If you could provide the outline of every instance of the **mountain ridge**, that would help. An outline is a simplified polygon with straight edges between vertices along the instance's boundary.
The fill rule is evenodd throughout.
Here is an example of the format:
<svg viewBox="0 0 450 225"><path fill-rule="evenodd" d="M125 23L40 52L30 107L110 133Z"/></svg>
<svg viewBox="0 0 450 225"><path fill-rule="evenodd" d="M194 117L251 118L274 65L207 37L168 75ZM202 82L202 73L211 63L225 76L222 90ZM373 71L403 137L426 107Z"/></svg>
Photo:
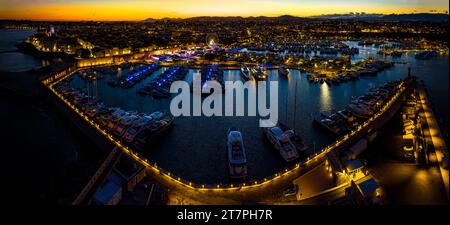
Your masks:
<svg viewBox="0 0 450 225"><path fill-rule="evenodd" d="M269 20L290 21L298 21L302 20L302 21L314 19L323 19L346 20L371 20L394 21L418 21L441 22L445 22L449 20L449 15L442 13L421 13L399 14L379 14L357 13L349 13L347 14L331 14L314 16L306 17L302 17L289 15L273 16L251 16L247 17L237 16L202 16L183 18L171 18L167 17L158 19L152 18L148 18L141 21L144 22L169 21L259 21Z"/></svg>

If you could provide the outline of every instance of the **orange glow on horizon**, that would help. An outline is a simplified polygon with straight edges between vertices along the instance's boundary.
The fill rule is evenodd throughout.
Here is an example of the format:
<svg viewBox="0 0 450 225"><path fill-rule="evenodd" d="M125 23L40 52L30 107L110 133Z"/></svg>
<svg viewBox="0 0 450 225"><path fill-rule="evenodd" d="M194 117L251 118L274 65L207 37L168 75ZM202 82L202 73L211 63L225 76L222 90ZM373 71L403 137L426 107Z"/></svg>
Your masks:
<svg viewBox="0 0 450 225"><path fill-rule="evenodd" d="M207 2L199 0L187 0L180 2L172 0L157 0L151 1L137 0L124 2L116 1L109 2L101 1L92 1L72 2L35 0L28 4L23 3L31 1L12 1L4 2L0 0L0 19L57 20L71 21L82 20L115 21L124 20L134 21L149 18L162 18L166 17L181 18L200 16L278 16L282 15L307 16L326 14L355 12L378 13L390 14L393 13L402 13L425 12L432 10L439 10L439 12L448 12L448 4L441 6L431 4L431 6L417 5L394 5L377 4L377 2L356 4L349 1L329 1L325 3L321 0L315 1L274 1L266 0L262 1L250 0L243 1L237 0L230 0L225 3L212 0ZM16 2L22 2L22 4L14 3Z"/></svg>

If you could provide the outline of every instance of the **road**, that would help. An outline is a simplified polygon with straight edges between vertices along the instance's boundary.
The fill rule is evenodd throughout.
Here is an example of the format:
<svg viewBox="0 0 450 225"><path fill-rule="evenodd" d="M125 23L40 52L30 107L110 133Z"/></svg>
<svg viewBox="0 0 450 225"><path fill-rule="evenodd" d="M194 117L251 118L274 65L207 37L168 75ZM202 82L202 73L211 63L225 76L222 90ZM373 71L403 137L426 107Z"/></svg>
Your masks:
<svg viewBox="0 0 450 225"><path fill-rule="evenodd" d="M448 152L444 139L441 134L436 118L433 113L430 107L429 108L430 103L428 99L425 90L421 84L418 89L420 98L420 103L422 106L423 112L426 122L428 126L428 130L424 132L426 136L427 143L432 143L433 147L428 157L430 161L434 166L439 168L439 171L443 181L447 195L447 200L449 197L449 170L442 167L442 163L444 152Z"/></svg>
<svg viewBox="0 0 450 225"><path fill-rule="evenodd" d="M402 139L402 122L400 116L396 115L393 119L384 126L378 133L378 137L367 149L365 156L368 160L368 168L371 174L379 184L386 196L386 204L403 205L448 204L442 179L438 166L434 165L425 166L405 160L402 148L403 144Z"/></svg>

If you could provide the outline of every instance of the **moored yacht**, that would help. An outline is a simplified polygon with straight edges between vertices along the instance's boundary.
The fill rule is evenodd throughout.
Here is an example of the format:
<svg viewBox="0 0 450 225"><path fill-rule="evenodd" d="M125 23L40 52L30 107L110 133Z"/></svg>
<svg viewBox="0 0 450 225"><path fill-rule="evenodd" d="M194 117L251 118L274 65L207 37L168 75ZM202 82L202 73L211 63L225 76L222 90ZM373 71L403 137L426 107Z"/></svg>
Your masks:
<svg viewBox="0 0 450 225"><path fill-rule="evenodd" d="M263 68L260 66L252 68L252 74L257 81L262 81L266 80L267 76L267 70Z"/></svg>
<svg viewBox="0 0 450 225"><path fill-rule="evenodd" d="M134 141L134 147L139 150L143 150L149 144L156 143L160 137L172 127L174 118L173 116L169 116L162 119L146 125L145 129L144 129L137 134Z"/></svg>
<svg viewBox="0 0 450 225"><path fill-rule="evenodd" d="M132 114L128 114L124 116L118 121L118 122L114 130L114 134L115 134L119 137L121 137L125 132L132 124L134 121L138 119L138 118L136 115Z"/></svg>
<svg viewBox="0 0 450 225"><path fill-rule="evenodd" d="M371 111L364 106L360 104L350 103L346 108L350 111L356 116L364 119L369 118L372 113Z"/></svg>
<svg viewBox="0 0 450 225"><path fill-rule="evenodd" d="M123 137L123 140L128 143L132 143L134 140L137 134L144 129L147 125L160 119L164 116L164 113L160 112L154 112L153 114L147 115L141 117L133 123L131 127L127 129Z"/></svg>
<svg viewBox="0 0 450 225"><path fill-rule="evenodd" d="M278 74L281 76L286 77L288 76L290 72L289 69L288 70L285 66L281 65L282 66L279 66L278 70Z"/></svg>
<svg viewBox="0 0 450 225"><path fill-rule="evenodd" d="M250 69L246 66L242 66L241 68L241 72L243 80L245 80L246 81L251 79L251 73Z"/></svg>
<svg viewBox="0 0 450 225"><path fill-rule="evenodd" d="M236 128L233 127L228 130L227 141L227 150L229 166L229 172L231 178L241 179L245 179L247 176L247 166L246 155L241 132Z"/></svg>
<svg viewBox="0 0 450 225"><path fill-rule="evenodd" d="M337 124L338 123L327 116L326 116L321 113L322 114L318 115L314 118L314 122L320 125L325 128L331 132L335 134L340 134L342 131L341 127Z"/></svg>
<svg viewBox="0 0 450 225"><path fill-rule="evenodd" d="M116 124L126 112L124 110L120 109L116 109L110 116L110 117L106 118L104 118L108 120L107 124L106 122L106 129L110 131L112 131L114 128Z"/></svg>
<svg viewBox="0 0 450 225"><path fill-rule="evenodd" d="M432 58L438 55L439 54L435 51L424 51L426 52L421 52L416 54L415 57L417 59L423 60L427 60Z"/></svg>
<svg viewBox="0 0 450 225"><path fill-rule="evenodd" d="M264 132L266 136L269 141L279 152L284 159L285 161L289 162L295 160L299 158L299 155L296 147L291 140L291 136L289 132L288 131L284 132L280 127L271 127L269 128L264 128Z"/></svg>

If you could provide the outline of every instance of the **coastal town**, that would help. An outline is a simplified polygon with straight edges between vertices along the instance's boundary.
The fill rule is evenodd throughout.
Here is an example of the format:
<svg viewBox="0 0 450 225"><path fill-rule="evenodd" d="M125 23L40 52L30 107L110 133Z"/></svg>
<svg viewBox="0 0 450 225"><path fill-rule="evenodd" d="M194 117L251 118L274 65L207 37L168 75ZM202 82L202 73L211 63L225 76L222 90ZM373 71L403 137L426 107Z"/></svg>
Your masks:
<svg viewBox="0 0 450 225"><path fill-rule="evenodd" d="M6 73L0 84L12 93L42 102L71 127L90 149L96 149L97 154L75 149L73 190L61 197L63 204L84 205L122 205L201 204L372 205L417 203L430 204L448 203L448 122L437 114L428 87L432 88L427 81L435 64L448 71L448 14L437 14L446 18L444 22L397 20L346 20L307 18L291 16L268 17L197 17L182 19L149 19L133 22L99 22L93 21L73 22L0 20L0 29L9 31L34 30L33 34L23 39L14 49L1 53L22 52L43 61L42 65L19 74L25 79L18 81L14 72ZM224 88L226 80L248 84L245 97L260 83L279 82L278 98L279 122L269 127L258 127L256 116L222 118L202 116L193 117L173 116L169 110L170 102L176 95L170 90L177 81L185 81L194 89L193 78L200 77L201 100L214 95L203 91L211 81ZM410 177L422 176L406 187L394 182L400 170L385 175L393 160L395 166L407 170ZM409 193L424 192L418 195L398 196L403 188L409 188ZM417 187L428 180L431 184L424 190ZM439 173L428 172L422 168L432 168ZM432 192L434 197L420 198ZM89 169L79 169L89 163Z"/></svg>

